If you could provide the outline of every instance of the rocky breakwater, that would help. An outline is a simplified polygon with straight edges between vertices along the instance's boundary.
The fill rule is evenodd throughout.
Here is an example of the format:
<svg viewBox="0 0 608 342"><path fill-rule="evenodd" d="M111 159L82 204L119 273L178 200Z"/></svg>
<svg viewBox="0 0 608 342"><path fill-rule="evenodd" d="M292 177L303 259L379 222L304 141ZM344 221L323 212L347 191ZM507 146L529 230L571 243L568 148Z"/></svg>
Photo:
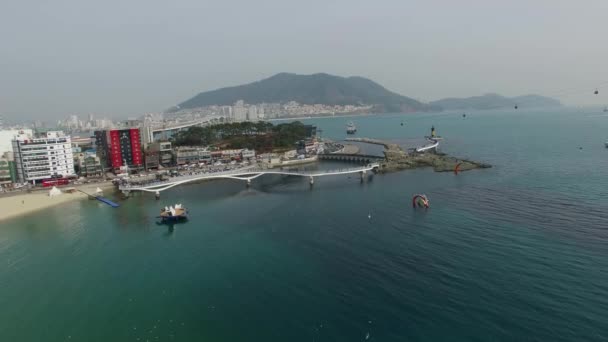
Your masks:
<svg viewBox="0 0 608 342"><path fill-rule="evenodd" d="M398 145L374 139L362 138L355 138L347 140L382 145L385 147L384 153L385 157L385 161L381 163L381 172L390 172L402 170L411 169L422 167L431 167L437 172L453 172L458 164L458 171L464 171L483 168L490 168L491 165L450 156L446 154L440 153L434 149L424 152L416 152L415 150L405 151Z"/></svg>

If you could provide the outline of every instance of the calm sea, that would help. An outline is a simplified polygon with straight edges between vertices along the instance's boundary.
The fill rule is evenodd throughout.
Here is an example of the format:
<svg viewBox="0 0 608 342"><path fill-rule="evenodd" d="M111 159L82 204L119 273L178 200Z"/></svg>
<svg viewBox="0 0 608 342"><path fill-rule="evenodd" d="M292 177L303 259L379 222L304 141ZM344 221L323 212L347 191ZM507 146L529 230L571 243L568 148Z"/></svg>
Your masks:
<svg viewBox="0 0 608 342"><path fill-rule="evenodd" d="M151 194L132 196L116 210L91 200L73 203L0 224L0 341L607 341L608 335L608 151L603 144L608 138L608 116L593 110L517 111L469 112L465 120L460 113L394 115L309 120L323 129L322 135L337 140L345 138L345 122L355 120L359 135L389 140L407 146L418 145L433 125L445 139L441 147L444 152L493 164L494 168L453 174L421 169L376 176L361 184L357 177L341 176L317 179L311 191L307 179L273 176L258 178L248 190L243 183L228 180L178 187L164 193L157 203ZM154 222L160 205L183 202L191 211L191 221L169 229ZM414 193L426 193L432 203L429 211L414 211L409 204Z"/></svg>

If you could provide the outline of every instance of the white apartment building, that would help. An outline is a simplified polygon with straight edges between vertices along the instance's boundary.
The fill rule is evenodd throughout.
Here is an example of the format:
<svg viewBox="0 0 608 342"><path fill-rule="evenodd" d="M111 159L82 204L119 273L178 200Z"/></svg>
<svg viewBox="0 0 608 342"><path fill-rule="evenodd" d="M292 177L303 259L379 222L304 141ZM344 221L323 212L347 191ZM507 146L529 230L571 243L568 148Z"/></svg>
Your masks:
<svg viewBox="0 0 608 342"><path fill-rule="evenodd" d="M240 100L235 103L233 110L234 121L239 122L246 121L247 119L248 110L244 105L244 101Z"/></svg>
<svg viewBox="0 0 608 342"><path fill-rule="evenodd" d="M12 142L12 146L17 174L17 178L19 182L34 182L55 177L60 177L75 176L73 155L70 137L65 135L62 131L47 132L43 137L34 137L30 134L19 134Z"/></svg>
<svg viewBox="0 0 608 342"><path fill-rule="evenodd" d="M250 121L257 121L258 119L258 115L257 108L255 105L251 105L248 109L247 120Z"/></svg>

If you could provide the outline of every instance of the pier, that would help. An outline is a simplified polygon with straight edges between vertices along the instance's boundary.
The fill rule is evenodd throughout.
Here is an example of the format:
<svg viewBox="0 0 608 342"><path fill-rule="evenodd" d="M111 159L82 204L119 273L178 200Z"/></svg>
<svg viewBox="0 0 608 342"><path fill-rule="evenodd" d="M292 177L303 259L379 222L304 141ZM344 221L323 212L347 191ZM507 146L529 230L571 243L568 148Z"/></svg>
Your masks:
<svg viewBox="0 0 608 342"><path fill-rule="evenodd" d="M132 191L154 192L159 197L161 192L176 186L192 182L214 179L233 179L243 181L249 186L254 179L267 174L308 177L311 185L314 184L314 178L319 177L360 173L362 180L369 170L375 172L380 168L380 163L372 163L361 167L334 170L314 171L296 171L263 169L257 169L235 170L223 172L174 177L168 180L147 185L136 185L132 186L128 184L120 185L119 190L126 194Z"/></svg>
<svg viewBox="0 0 608 342"><path fill-rule="evenodd" d="M96 200L106 204L114 208L118 208L119 206L120 205L98 194L93 195L85 192L81 190L76 190Z"/></svg>

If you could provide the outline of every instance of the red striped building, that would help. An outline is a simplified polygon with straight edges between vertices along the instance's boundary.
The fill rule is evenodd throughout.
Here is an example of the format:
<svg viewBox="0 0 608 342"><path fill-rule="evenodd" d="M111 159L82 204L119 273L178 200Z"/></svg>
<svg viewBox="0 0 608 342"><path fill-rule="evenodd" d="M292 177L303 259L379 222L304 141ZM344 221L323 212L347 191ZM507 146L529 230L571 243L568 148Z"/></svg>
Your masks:
<svg viewBox="0 0 608 342"><path fill-rule="evenodd" d="M115 170L126 164L130 167L139 168L143 167L143 158L141 144L141 139L139 129L135 128L130 129L112 130L107 131L105 135L107 140L105 144L103 143L97 142L97 149L106 149L105 154L107 157L108 166L112 167ZM101 138L104 134L99 134Z"/></svg>

